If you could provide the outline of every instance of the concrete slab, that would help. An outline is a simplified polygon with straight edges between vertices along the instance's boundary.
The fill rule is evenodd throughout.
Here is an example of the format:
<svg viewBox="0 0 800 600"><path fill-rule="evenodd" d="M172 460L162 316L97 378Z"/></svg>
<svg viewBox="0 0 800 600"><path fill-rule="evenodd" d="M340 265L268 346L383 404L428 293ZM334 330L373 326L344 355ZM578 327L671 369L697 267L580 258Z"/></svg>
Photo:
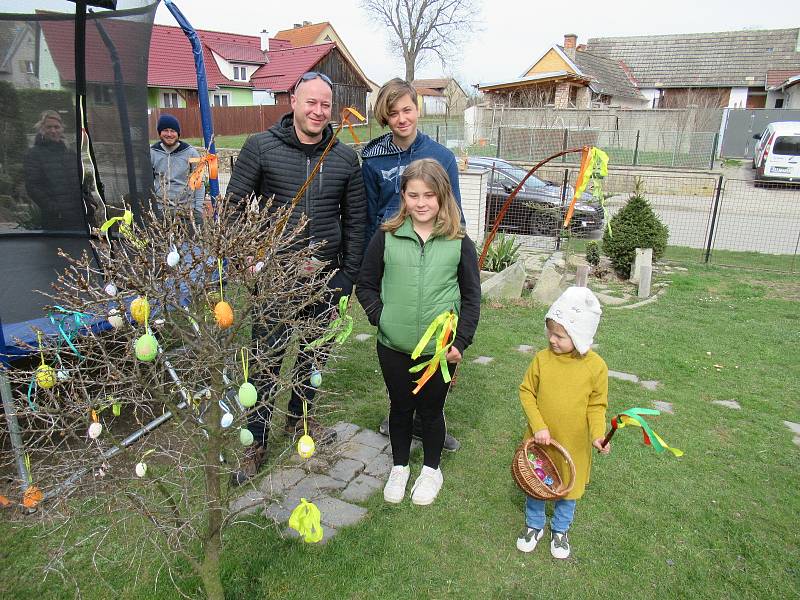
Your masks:
<svg viewBox="0 0 800 600"><path fill-rule="evenodd" d="M294 507L290 509L277 502L272 502L265 507L262 513L264 517L272 520L278 523L286 523L291 515L291 511Z"/></svg>
<svg viewBox="0 0 800 600"><path fill-rule="evenodd" d="M364 502L378 490L382 488L384 484L381 480L365 474L361 474L349 483L347 487L341 492L341 499L350 502Z"/></svg>
<svg viewBox="0 0 800 600"><path fill-rule="evenodd" d="M495 359L492 357L484 356L480 356L478 357L472 361L473 363L481 365L485 365L490 363Z"/></svg>
<svg viewBox="0 0 800 600"><path fill-rule="evenodd" d="M595 292L595 294L598 299L603 305L607 305L616 306L624 304L627 300L625 298L613 296L611 295L599 292Z"/></svg>
<svg viewBox="0 0 800 600"><path fill-rule="evenodd" d="M561 283L562 275L553 262L548 261L544 266L531 293L532 298L541 303L549 305L557 299L562 292Z"/></svg>
<svg viewBox="0 0 800 600"><path fill-rule="evenodd" d="M229 505L230 511L235 512L241 511L240 514L249 514L257 512L264 506L265 500L265 494L260 490L257 489L253 490L249 490L234 500Z"/></svg>
<svg viewBox="0 0 800 600"><path fill-rule="evenodd" d="M488 299L511 298L520 298L527 276L526 270L522 261L518 261L515 263L481 284L481 296Z"/></svg>
<svg viewBox="0 0 800 600"><path fill-rule="evenodd" d="M373 335L372 334L360 333L362 334L357 334L354 339L360 342L363 342L367 341L373 337Z"/></svg>
<svg viewBox="0 0 800 600"><path fill-rule="evenodd" d="M631 382L636 383L640 381L637 375L608 369L608 376L613 378Z"/></svg>
<svg viewBox="0 0 800 600"><path fill-rule="evenodd" d="M352 439L339 447L338 455L358 461L364 465L368 463L379 454L381 453L382 449L377 448L358 443ZM387 438L383 438L385 442Z"/></svg>
<svg viewBox="0 0 800 600"><path fill-rule="evenodd" d="M368 509L331 497L324 497L315 503L321 513L321 520L324 525L329 525L338 528L355 524L365 517Z"/></svg>
<svg viewBox="0 0 800 600"><path fill-rule="evenodd" d="M730 409L739 410L741 409L741 405L737 401L733 400L716 400L711 402L714 404L719 405Z"/></svg>
<svg viewBox="0 0 800 600"><path fill-rule="evenodd" d="M283 494L287 488L293 486L308 474L303 469L297 468L289 468L287 469L280 469L272 472L261 481L259 488L267 497L271 497Z"/></svg>
<svg viewBox="0 0 800 600"><path fill-rule="evenodd" d="M659 401L657 400L652 402L655 409L659 410L665 413L674 414L673 404L665 401Z"/></svg>
<svg viewBox="0 0 800 600"><path fill-rule="evenodd" d="M384 436L377 432L368 429L364 429L351 438L352 442L370 446L381 450L385 449L389 442L386 436Z"/></svg>
<svg viewBox="0 0 800 600"><path fill-rule="evenodd" d="M333 427L337 434L336 442L339 443L345 442L352 438L361 428L353 423L339 422Z"/></svg>
<svg viewBox="0 0 800 600"><path fill-rule="evenodd" d="M660 384L657 380L641 380L639 383L646 389L652 391L656 390Z"/></svg>
<svg viewBox="0 0 800 600"><path fill-rule="evenodd" d="M800 446L800 436L796 436L793 438L793 442L798 446Z"/></svg>
<svg viewBox="0 0 800 600"><path fill-rule="evenodd" d="M783 421L783 424L788 428L795 434L800 435L800 423L796 423L788 421Z"/></svg>
<svg viewBox="0 0 800 600"><path fill-rule="evenodd" d="M390 454L381 453L372 460L364 469L364 473L371 476L383 479L386 479L393 466L393 460Z"/></svg>
<svg viewBox="0 0 800 600"><path fill-rule="evenodd" d="M323 530L323 535L320 541L315 543L310 543L307 545L325 545L330 539L334 537L336 533L336 529L334 527L323 524L322 528ZM297 538L304 543L303 539L298 532L293 529L287 527L285 530L287 537Z"/></svg>
<svg viewBox="0 0 800 600"><path fill-rule="evenodd" d="M310 501L316 501L334 491L338 491L344 489L348 483L323 474L313 474L302 480L292 487L287 489L281 503L285 507L290 509L297 505L301 498L305 498Z"/></svg>
<svg viewBox="0 0 800 600"><path fill-rule="evenodd" d="M334 464L328 473L333 478L348 482L354 478L357 474L363 470L365 464L360 461L349 458L342 458Z"/></svg>
<svg viewBox="0 0 800 600"><path fill-rule="evenodd" d="M517 351L524 353L530 353L534 351L535 349L534 347L529 345L522 344L517 347Z"/></svg>

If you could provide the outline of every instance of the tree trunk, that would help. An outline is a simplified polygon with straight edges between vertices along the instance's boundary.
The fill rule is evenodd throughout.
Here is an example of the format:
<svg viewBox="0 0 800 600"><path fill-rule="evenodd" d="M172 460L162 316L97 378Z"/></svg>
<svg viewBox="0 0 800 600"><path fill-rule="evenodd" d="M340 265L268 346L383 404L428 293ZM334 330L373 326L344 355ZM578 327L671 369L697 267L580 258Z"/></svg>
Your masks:
<svg viewBox="0 0 800 600"><path fill-rule="evenodd" d="M415 75L415 57L408 55L404 57L405 63L405 80L410 83L414 81ZM416 102L416 98L412 100Z"/></svg>
<svg viewBox="0 0 800 600"><path fill-rule="evenodd" d="M221 539L223 517L221 475L219 459L221 448L221 432L219 428L220 416L220 408L217 402L212 401L206 414L206 421L209 425L209 436L204 461L204 466L206 485L207 527L203 542L203 558L200 575L203 581L207 597L212 600L224 600L224 589L222 585L220 571L220 557L222 546ZM221 375L223 366L219 364L219 376L215 376L212 384L213 398L222 397L224 386Z"/></svg>

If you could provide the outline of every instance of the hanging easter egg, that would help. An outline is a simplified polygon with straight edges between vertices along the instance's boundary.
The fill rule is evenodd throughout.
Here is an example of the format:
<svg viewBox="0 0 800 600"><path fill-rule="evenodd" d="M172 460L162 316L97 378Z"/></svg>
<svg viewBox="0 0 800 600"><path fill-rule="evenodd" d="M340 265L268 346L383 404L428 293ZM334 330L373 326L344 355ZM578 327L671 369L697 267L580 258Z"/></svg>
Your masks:
<svg viewBox="0 0 800 600"><path fill-rule="evenodd" d="M50 389L56 384L57 378L55 371L50 365L42 364L36 369L35 376L36 382L39 387L46 389Z"/></svg>
<svg viewBox="0 0 800 600"><path fill-rule="evenodd" d="M103 428L101 423L97 422L94 422L89 426L88 433L89 438L93 439L97 439L101 435Z"/></svg>
<svg viewBox="0 0 800 600"><path fill-rule="evenodd" d="M232 325L234 321L234 315L231 307L226 301L220 301L215 305L214 312L217 324L222 329L226 329Z"/></svg>
<svg viewBox="0 0 800 600"><path fill-rule="evenodd" d="M257 392L255 387L249 382L245 382L240 386L238 394L240 403L243 407L249 408L255 405L257 401Z"/></svg>
<svg viewBox="0 0 800 600"><path fill-rule="evenodd" d="M254 266L254 272L257 273L261 271L264 267L265 265L263 261L258 261Z"/></svg>
<svg viewBox="0 0 800 600"><path fill-rule="evenodd" d="M118 290L116 286L113 282L109 282L104 288L105 293L109 296L112 297L116 296L118 292Z"/></svg>
<svg viewBox="0 0 800 600"><path fill-rule="evenodd" d="M300 437L297 443L297 449L298 453L301 457L305 459L310 458L314 454L315 450L315 443L313 439L308 435L304 435Z"/></svg>
<svg viewBox="0 0 800 600"><path fill-rule="evenodd" d="M319 388L322 383L322 374L319 370L315 370L311 373L310 380L310 385L315 388Z"/></svg>
<svg viewBox="0 0 800 600"><path fill-rule="evenodd" d="M178 252L178 250L174 245L167 255L167 264L171 267L177 267L179 262L181 262L181 256Z"/></svg>
<svg viewBox="0 0 800 600"><path fill-rule="evenodd" d="M251 431L245 427L240 430L239 438L242 445L247 446L251 445L254 441L254 437Z"/></svg>
<svg viewBox="0 0 800 600"><path fill-rule="evenodd" d="M148 300L143 297L138 297L131 302L130 310L132 317L139 323L143 324L150 314L150 308Z"/></svg>
<svg viewBox="0 0 800 600"><path fill-rule="evenodd" d="M158 344L156 338L151 334L145 334L138 338L135 344L135 354L138 359L144 362L150 362L156 358L158 351Z"/></svg>
<svg viewBox="0 0 800 600"><path fill-rule="evenodd" d="M69 372L63 369L59 369L56 374L56 378L58 382L65 382L69 380L70 376Z"/></svg>
<svg viewBox="0 0 800 600"><path fill-rule="evenodd" d="M222 416L220 420L220 425L222 428L226 428L230 427L233 422L234 418L233 413L225 412Z"/></svg>
<svg viewBox="0 0 800 600"><path fill-rule="evenodd" d="M137 463L135 467L135 472L137 476L141 478L145 477L145 476L147 472L147 465L144 461Z"/></svg>
<svg viewBox="0 0 800 600"><path fill-rule="evenodd" d="M24 490L22 506L28 509L34 509L41 502L44 497L43 492L37 486L31 485Z"/></svg>
<svg viewBox="0 0 800 600"><path fill-rule="evenodd" d="M109 323L114 329L118 329L124 326L125 320L120 314L118 310L112 309L109 314L107 319Z"/></svg>

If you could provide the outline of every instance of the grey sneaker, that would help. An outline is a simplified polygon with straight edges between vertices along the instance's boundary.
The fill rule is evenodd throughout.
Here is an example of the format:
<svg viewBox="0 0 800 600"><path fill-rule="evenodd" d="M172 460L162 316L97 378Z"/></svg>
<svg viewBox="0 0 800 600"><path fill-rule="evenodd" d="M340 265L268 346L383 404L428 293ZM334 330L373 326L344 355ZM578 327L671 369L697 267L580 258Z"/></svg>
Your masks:
<svg viewBox="0 0 800 600"><path fill-rule="evenodd" d="M517 549L523 552L528 553L533 551L537 545L537 544L542 538L544 534L544 529L531 528L526 526L517 537L516 544Z"/></svg>
<svg viewBox="0 0 800 600"><path fill-rule="evenodd" d="M256 445L251 445L246 449L241 461L239 470L231 474L231 485L235 486L239 486L244 484L257 475L267 458L267 447Z"/></svg>
<svg viewBox="0 0 800 600"><path fill-rule="evenodd" d="M550 547L552 557L559 559L567 559L570 555L570 546L567 534L566 532L551 532L551 543Z"/></svg>

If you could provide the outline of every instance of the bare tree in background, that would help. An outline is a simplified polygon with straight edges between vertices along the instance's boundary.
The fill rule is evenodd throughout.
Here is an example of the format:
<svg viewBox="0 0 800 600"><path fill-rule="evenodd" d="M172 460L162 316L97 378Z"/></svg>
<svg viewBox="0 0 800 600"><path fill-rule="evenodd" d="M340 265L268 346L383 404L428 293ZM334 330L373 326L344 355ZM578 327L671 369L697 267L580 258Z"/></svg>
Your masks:
<svg viewBox="0 0 800 600"><path fill-rule="evenodd" d="M475 29L477 8L475 0L362 0L361 5L375 23L384 26L390 30L390 44L392 48L401 52L405 65L405 80L411 81L415 80L415 69L431 54L437 55L443 64L454 54L465 37Z"/></svg>

